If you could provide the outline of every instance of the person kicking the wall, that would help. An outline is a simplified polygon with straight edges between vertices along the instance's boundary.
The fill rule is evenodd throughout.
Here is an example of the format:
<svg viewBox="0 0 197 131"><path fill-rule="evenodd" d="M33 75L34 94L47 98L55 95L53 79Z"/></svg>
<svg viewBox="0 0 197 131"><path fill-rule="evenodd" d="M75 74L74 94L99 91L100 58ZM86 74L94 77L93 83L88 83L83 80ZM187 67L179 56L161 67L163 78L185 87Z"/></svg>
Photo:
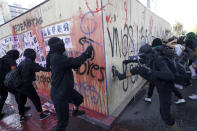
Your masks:
<svg viewBox="0 0 197 131"><path fill-rule="evenodd" d="M64 131L66 128L68 124L69 118L69 104L70 102L74 104L75 106L72 115L75 116L79 115L83 115L85 112L78 109L79 105L83 103L83 96L78 93L74 88L74 78L72 69L78 69L87 59L91 58L93 52L93 48L91 45L87 48L85 52L83 53L78 57L74 58L66 56L64 44L63 40L57 37L52 37L48 42L50 50L48 55L47 56L47 63L46 67L47 67L49 71L50 69L52 74L52 79L51 98L52 100L55 108L58 120L58 122L55 128L56 131Z"/></svg>

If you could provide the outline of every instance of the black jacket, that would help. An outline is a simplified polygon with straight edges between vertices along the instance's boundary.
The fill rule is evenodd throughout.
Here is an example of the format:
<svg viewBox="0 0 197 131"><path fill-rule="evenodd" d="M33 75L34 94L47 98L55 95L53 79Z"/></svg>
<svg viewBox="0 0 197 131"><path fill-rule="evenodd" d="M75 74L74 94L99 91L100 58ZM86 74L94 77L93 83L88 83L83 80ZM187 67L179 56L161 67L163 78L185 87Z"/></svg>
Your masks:
<svg viewBox="0 0 197 131"><path fill-rule="evenodd" d="M11 67L13 66L17 66L16 61L7 55L5 55L2 59L2 70L1 74L2 72L1 76L2 80L1 79L1 84L3 84L3 82L7 73L10 71L11 71Z"/></svg>
<svg viewBox="0 0 197 131"><path fill-rule="evenodd" d="M150 68L151 69L151 73L148 74L147 72L141 72L139 73L140 75L141 76L147 80L151 82L154 82L157 88L165 88L167 90L172 90L172 87L174 87L174 82L173 82L175 78L174 74L173 73L170 69L166 60L166 59L161 56L159 56L153 61L152 62Z"/></svg>
<svg viewBox="0 0 197 131"><path fill-rule="evenodd" d="M69 100L70 98L71 92L74 87L74 78L72 70L73 69L79 68L85 61L87 59L84 53L80 56L75 58L65 56L59 53L52 53L54 54L50 54L50 64L52 76L52 84L51 93L51 97L53 101L62 100Z"/></svg>
<svg viewBox="0 0 197 131"><path fill-rule="evenodd" d="M29 87L27 86L32 86L32 82L35 81L35 73L41 71L46 71L46 69L33 61L29 59L26 59L20 63L19 66L19 70L21 74L23 85L21 88L21 90L25 90L25 89Z"/></svg>

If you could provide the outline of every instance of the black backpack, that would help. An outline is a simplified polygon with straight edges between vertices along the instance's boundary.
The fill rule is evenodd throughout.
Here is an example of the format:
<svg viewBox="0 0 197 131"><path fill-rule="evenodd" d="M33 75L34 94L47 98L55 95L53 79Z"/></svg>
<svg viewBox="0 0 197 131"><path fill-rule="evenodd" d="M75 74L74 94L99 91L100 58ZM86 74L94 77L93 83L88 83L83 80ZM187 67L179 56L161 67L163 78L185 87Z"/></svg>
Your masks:
<svg viewBox="0 0 197 131"><path fill-rule="evenodd" d="M12 70L6 74L4 81L4 84L8 90L15 90L21 86L22 84L22 80L21 75L19 69L20 68L16 68L18 69Z"/></svg>
<svg viewBox="0 0 197 131"><path fill-rule="evenodd" d="M191 77L191 73L188 68L187 66L184 66L176 61L173 61L167 58L163 58L167 61L169 69L172 71L175 77L174 81L173 82L180 85L187 86L189 85L187 84L190 84Z"/></svg>
<svg viewBox="0 0 197 131"><path fill-rule="evenodd" d="M173 82L180 85L186 86L190 84L191 76L191 71L190 73L189 69L187 65L187 62L189 58L188 54L185 52L181 52L183 53L179 56L176 55L173 49L169 48L165 46L164 46L160 48L155 49L157 50L155 51L160 52L161 56L165 59L168 65L168 66L173 73L175 77L175 80Z"/></svg>

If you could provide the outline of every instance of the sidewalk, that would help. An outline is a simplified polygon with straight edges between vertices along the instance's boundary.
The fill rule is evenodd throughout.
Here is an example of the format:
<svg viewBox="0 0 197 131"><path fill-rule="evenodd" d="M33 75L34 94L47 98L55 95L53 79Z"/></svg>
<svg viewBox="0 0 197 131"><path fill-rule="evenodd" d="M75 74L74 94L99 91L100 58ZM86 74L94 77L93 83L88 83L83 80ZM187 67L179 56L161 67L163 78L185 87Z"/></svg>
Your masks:
<svg viewBox="0 0 197 131"><path fill-rule="evenodd" d="M169 127L165 125L161 119L159 112L159 107L158 94L155 88L154 94L152 98L152 104L147 104L143 101L146 94L145 88L136 97L126 108L115 122L110 130L113 131L170 131ZM52 113L46 120L40 121L39 116L36 111L35 108L28 99L28 104L33 108L28 112L33 115L27 120L21 124L19 121L19 116L17 113L17 109L14 98L10 96L7 100L8 105L4 105L4 112L6 112L6 116L0 123L0 131L51 131L56 124L57 120L56 115ZM188 87L181 91L187 102L186 104L178 105L172 104L172 112L181 130L179 131L197 131L197 101L193 101L188 99L188 95L191 95L197 87L197 81L195 81L192 87ZM79 118L70 117L70 121L68 126L67 131L107 131L107 130L97 125L97 123L91 123L83 119ZM173 96L173 102L177 99Z"/></svg>

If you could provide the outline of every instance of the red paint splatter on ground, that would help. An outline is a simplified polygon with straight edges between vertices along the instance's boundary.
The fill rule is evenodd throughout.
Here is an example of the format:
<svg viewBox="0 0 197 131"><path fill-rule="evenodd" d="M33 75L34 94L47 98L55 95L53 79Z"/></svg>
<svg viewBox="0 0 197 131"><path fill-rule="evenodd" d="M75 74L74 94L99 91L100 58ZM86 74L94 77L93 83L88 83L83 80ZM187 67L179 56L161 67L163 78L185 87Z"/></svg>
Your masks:
<svg viewBox="0 0 197 131"><path fill-rule="evenodd" d="M8 116L4 118L0 122L0 130L6 130L4 131L14 130L33 131L52 131L52 130L57 123L57 118L55 113L51 113L51 114L49 117L42 121L39 120L39 114L34 107L34 105L28 99L27 104L27 106L31 106L32 107L30 111L28 113L32 114L32 116L26 119L24 122L20 123L19 120L20 116L17 113L16 109L14 114ZM69 114L71 122L70 120L69 125L72 130L73 125L74 127L75 125L76 127L76 122L78 122L77 124L80 124L84 126L86 126L87 129L92 128L97 129L98 127L97 126L90 123L84 123L82 120L83 119L88 119L88 121L94 120L94 121L98 122L109 125L115 120L113 117L106 116L96 112L89 110L86 109L82 107L81 106L80 110L85 110L86 112L87 113L83 116L74 118L71 113L72 113L73 106L74 105L70 104L70 110ZM9 106L11 105L15 107L14 109L17 108L17 105L14 99L14 97L12 94L11 97L12 103L14 100L14 103L13 104L9 104ZM42 104L46 102L46 101L41 98L41 102ZM83 124L83 123L86 124L84 125Z"/></svg>
<svg viewBox="0 0 197 131"><path fill-rule="evenodd" d="M111 130L112 131L127 131L129 130L118 126L114 126Z"/></svg>

